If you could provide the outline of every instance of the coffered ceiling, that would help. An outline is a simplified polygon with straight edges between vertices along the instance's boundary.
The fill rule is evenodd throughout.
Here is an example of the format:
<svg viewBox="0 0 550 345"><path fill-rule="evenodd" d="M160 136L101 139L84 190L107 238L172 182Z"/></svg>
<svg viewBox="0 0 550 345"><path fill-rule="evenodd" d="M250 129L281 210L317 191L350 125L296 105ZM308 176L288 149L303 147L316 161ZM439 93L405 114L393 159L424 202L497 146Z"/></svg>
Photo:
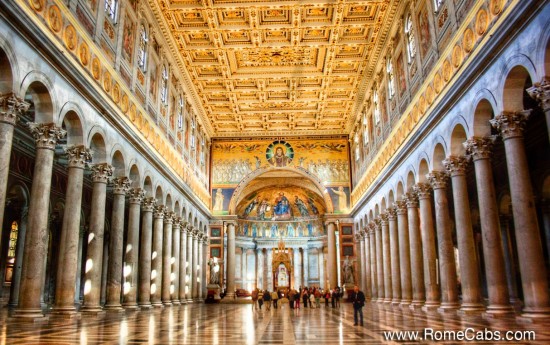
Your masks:
<svg viewBox="0 0 550 345"><path fill-rule="evenodd" d="M396 0L345 1L341 0L307 1L199 0L148 0L164 33L168 34L171 52L177 56L181 68L186 70L195 93L201 103L204 120L209 123L214 137L349 134L364 98L366 86L374 73L374 68L386 39L395 14Z"/></svg>

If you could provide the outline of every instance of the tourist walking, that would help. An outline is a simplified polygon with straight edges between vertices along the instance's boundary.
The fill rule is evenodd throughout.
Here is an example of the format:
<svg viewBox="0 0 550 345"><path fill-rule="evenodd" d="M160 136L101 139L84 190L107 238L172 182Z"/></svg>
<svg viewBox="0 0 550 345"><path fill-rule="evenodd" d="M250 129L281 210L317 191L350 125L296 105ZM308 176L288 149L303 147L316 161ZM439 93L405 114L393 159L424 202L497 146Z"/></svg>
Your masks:
<svg viewBox="0 0 550 345"><path fill-rule="evenodd" d="M279 298L278 293L277 291L273 291L271 294L271 300L272 298L274 308L276 309L278 308L278 304L277 303Z"/></svg>
<svg viewBox="0 0 550 345"><path fill-rule="evenodd" d="M353 291L350 295L350 300L352 301L354 310L354 325L357 326L359 321L360 321L360 325L363 326L363 311L362 309L365 303L365 296L363 292L359 290L358 286L356 284ZM359 320L358 321L358 316L359 316Z"/></svg>

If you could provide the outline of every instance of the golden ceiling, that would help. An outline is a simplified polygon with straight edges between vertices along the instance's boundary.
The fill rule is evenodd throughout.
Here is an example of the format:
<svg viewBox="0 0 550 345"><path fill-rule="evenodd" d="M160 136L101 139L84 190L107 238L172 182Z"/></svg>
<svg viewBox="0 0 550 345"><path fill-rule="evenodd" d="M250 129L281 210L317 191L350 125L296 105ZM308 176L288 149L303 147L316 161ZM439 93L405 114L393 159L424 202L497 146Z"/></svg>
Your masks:
<svg viewBox="0 0 550 345"><path fill-rule="evenodd" d="M208 120L213 137L342 134L349 134L363 102L368 80L373 78L375 65L390 30L398 1L390 0L346 1L342 0L309 1L195 0L148 0L163 31L171 34L168 38L173 54L177 54L180 67L187 71Z"/></svg>

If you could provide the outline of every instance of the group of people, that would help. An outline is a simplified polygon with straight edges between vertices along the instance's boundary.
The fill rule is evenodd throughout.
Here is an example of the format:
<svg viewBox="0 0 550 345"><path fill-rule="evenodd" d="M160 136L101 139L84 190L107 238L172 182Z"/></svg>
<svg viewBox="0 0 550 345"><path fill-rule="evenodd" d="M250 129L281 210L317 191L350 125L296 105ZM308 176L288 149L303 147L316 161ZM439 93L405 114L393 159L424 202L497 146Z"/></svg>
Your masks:
<svg viewBox="0 0 550 345"><path fill-rule="evenodd" d="M257 309L261 310L264 303L267 311L271 310L271 305L277 310L279 299L287 297L290 309L300 309L300 303L305 308L321 308L321 298L323 298L325 303L325 307L329 307L329 301L332 308L339 308L341 300L343 296L343 290L338 287L331 289L327 289L323 290L315 287L301 287L297 290L293 289L284 292L278 291L272 291L256 289L251 294L253 305L253 309ZM363 311L362 309L365 304L365 294L355 285L353 291L349 293L348 299L352 303L354 310L354 325L359 325L363 326Z"/></svg>

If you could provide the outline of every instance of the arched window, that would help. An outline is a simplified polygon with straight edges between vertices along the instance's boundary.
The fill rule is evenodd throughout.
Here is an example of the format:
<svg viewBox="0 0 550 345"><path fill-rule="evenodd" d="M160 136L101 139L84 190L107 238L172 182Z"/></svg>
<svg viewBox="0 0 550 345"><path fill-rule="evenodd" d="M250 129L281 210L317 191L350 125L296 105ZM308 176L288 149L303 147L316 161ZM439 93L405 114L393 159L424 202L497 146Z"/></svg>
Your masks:
<svg viewBox="0 0 550 345"><path fill-rule="evenodd" d="M14 220L11 225L9 240L8 247L7 260L6 264L5 281L7 283L11 283L13 278L14 268L15 263L16 249L18 237L18 223Z"/></svg>
<svg viewBox="0 0 550 345"><path fill-rule="evenodd" d="M161 102L165 105L167 105L168 95L168 70L166 66L163 66L161 84Z"/></svg>
<svg viewBox="0 0 550 345"><path fill-rule="evenodd" d="M434 0L434 11L437 12L441 6L444 0Z"/></svg>
<svg viewBox="0 0 550 345"><path fill-rule="evenodd" d="M405 25L405 33L407 41L408 62L411 63L416 54L416 41L411 14L410 13L407 17Z"/></svg>
<svg viewBox="0 0 550 345"><path fill-rule="evenodd" d="M117 0L105 0L105 11L110 20L116 23L118 14L119 1Z"/></svg>
<svg viewBox="0 0 550 345"><path fill-rule="evenodd" d="M177 126L178 130L181 130L183 127L183 121L184 103L184 99L182 95L180 95L179 102L177 122Z"/></svg>
<svg viewBox="0 0 550 345"><path fill-rule="evenodd" d="M374 114L375 124L378 124L380 121L380 115L379 98L377 90L374 90L373 95L374 110Z"/></svg>
<svg viewBox="0 0 550 345"><path fill-rule="evenodd" d="M190 146L191 148L195 148L195 128L196 126L194 116L191 120L191 141Z"/></svg>
<svg viewBox="0 0 550 345"><path fill-rule="evenodd" d="M204 166L205 164L205 144L204 133L201 138L201 145L200 162L201 166Z"/></svg>
<svg viewBox="0 0 550 345"><path fill-rule="evenodd" d="M364 113L363 116L363 144L364 146L368 145L369 139L369 131L367 117L366 113Z"/></svg>
<svg viewBox="0 0 550 345"><path fill-rule="evenodd" d="M359 134L357 133L356 132L354 137L355 149L355 160L358 161L360 157L360 151L359 138Z"/></svg>
<svg viewBox="0 0 550 345"><path fill-rule="evenodd" d="M392 58L388 58L387 63L388 87L388 92L390 101L391 100L395 94L395 83L394 78L393 65L391 59Z"/></svg>
<svg viewBox="0 0 550 345"><path fill-rule="evenodd" d="M145 71L146 67L147 53L147 45L148 39L147 32L143 23L140 27L139 36L138 55L137 64L138 62L138 67L143 71Z"/></svg>

